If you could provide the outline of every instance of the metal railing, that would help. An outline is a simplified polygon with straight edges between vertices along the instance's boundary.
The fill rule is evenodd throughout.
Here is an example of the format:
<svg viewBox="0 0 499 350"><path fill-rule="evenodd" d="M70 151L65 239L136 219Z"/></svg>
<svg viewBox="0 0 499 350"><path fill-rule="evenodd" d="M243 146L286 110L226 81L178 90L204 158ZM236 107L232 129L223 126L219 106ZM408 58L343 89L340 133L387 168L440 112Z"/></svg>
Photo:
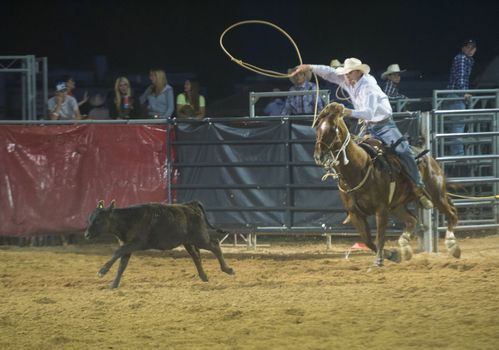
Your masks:
<svg viewBox="0 0 499 350"><path fill-rule="evenodd" d="M46 116L46 105L48 97L48 72L47 57L37 58L33 55L23 55L16 56L0 56L0 73L21 73L21 112L23 120L36 120L38 115ZM37 74L42 74L42 96L43 100L41 104L42 111L37 111Z"/></svg>
<svg viewBox="0 0 499 350"><path fill-rule="evenodd" d="M269 98L295 96L301 96L310 95L315 98L317 95L317 90L309 90L307 91L289 91L267 92L250 92L249 97L249 117L257 117L255 111L255 106L258 101L262 98ZM330 90L319 90L319 96L325 104L325 105L329 104L330 98Z"/></svg>
<svg viewBox="0 0 499 350"><path fill-rule="evenodd" d="M457 199L452 199L458 210L459 224L455 230L483 230L494 229L499 230L499 198L495 197L499 194L499 108L493 109L439 110L432 111L431 132L427 129L427 137L431 142L431 149L436 160L440 163L447 175L448 183L459 186L452 186L454 191L459 191ZM466 132L458 133L446 132L447 125L452 124L453 119L458 119L467 126ZM449 154L451 145L458 140L463 143L464 155L455 155ZM446 231L446 226L441 225L444 217L434 216L432 228L436 232Z"/></svg>
<svg viewBox="0 0 499 350"><path fill-rule="evenodd" d="M441 110L446 108L445 104L450 102L463 101L464 99L464 94L470 94L471 96L466 102L468 109L474 109L478 107L482 109L487 108L499 108L499 89L469 89L465 90L433 90L433 110Z"/></svg>

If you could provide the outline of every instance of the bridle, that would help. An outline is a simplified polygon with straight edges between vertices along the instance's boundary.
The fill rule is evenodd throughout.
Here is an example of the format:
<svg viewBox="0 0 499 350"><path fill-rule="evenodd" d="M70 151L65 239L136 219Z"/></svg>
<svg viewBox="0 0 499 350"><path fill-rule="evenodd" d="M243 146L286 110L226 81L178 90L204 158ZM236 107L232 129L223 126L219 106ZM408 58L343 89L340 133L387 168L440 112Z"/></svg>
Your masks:
<svg viewBox="0 0 499 350"><path fill-rule="evenodd" d="M335 131L336 135L329 145L324 143L325 142L320 141L321 146L325 146L330 157L327 157L319 164L322 165L326 172L322 178L322 181L325 181L330 176L338 182L338 187L342 192L349 193L355 191L359 189L364 185L368 178L371 172L373 167L371 162L369 162L368 168L366 173L362 180L355 187L348 189L342 188L338 179L343 180L345 183L344 177L336 168L340 163L340 156L343 155L343 164L347 165L349 162L346 151L346 148L351 140L351 134L347 131L345 139L342 143L339 149L335 150L333 148L334 142L337 137L339 137L339 129L337 125L335 125Z"/></svg>

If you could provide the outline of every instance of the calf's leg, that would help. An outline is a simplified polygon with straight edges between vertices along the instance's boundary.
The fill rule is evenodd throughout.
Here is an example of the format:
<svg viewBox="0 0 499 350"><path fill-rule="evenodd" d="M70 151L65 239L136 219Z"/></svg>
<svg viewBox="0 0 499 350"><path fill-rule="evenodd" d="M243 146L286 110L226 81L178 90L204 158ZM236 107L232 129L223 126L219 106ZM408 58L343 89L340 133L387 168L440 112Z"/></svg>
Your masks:
<svg viewBox="0 0 499 350"><path fill-rule="evenodd" d="M199 276L202 281L207 282L208 278L204 270L202 265L201 256L199 251L195 246L188 244L184 244L184 246L187 251L191 256L194 262L197 269L198 273Z"/></svg>
<svg viewBox="0 0 499 350"><path fill-rule="evenodd" d="M104 264L97 274L99 277L103 277L109 270L112 266L116 260L127 254L131 254L135 251L142 250L144 249L144 247L141 243L137 242L130 242L132 243L127 243L118 248L109 261ZM126 263L123 269L123 271L126 266Z"/></svg>
<svg viewBox="0 0 499 350"><path fill-rule="evenodd" d="M131 253L127 254L126 254L121 257L119 267L115 278L109 287L113 289L118 287L123 273L126 268L128 263L131 256Z"/></svg>
<svg viewBox="0 0 499 350"><path fill-rule="evenodd" d="M222 271L230 275L236 274L235 273L235 272L232 268L227 265L224 259L223 254L221 250L219 241L215 238L211 238L207 246L206 247L204 246L200 248L202 248L211 251L216 257L219 262Z"/></svg>

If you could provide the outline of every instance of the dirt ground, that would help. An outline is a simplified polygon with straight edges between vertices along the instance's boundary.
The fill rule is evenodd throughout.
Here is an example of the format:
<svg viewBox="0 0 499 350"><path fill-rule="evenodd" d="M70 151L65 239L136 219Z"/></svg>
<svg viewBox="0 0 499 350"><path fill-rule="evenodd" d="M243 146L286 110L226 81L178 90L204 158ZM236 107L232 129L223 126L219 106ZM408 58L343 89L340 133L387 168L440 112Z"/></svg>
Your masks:
<svg viewBox="0 0 499 350"><path fill-rule="evenodd" d="M193 263L183 250L168 252L153 251L132 256L119 289L111 290L107 288L116 271L117 263L103 279L95 274L117 246L113 244L39 248L0 246L0 349L294 349L499 349L499 235L485 237L460 239L463 255L459 260L447 256L442 242L440 254L416 254L412 260L397 264L387 261L384 269L368 269L374 259L370 253L355 251L346 260L345 253L353 242L333 242L334 248L328 251L324 241L279 244L275 242L254 252L240 247L223 247L227 263L236 270L236 275L230 276L221 272L215 259L207 251L203 255L205 269L211 281L204 283L197 277Z"/></svg>

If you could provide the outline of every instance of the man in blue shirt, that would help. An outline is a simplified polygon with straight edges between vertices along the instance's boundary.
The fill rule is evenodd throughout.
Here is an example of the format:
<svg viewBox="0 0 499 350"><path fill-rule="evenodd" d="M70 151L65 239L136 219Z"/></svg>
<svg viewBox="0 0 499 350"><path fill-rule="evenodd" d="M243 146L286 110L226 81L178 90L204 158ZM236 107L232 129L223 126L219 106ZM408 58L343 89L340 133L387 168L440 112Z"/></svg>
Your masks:
<svg viewBox="0 0 499 350"><path fill-rule="evenodd" d="M476 42L471 39L464 41L460 51L454 58L452 62L447 90L468 90L470 87L470 76L474 61L473 57L477 49ZM452 94L448 96L455 98L459 97L459 99L448 101L446 105L446 109L453 110L461 110L466 109L466 102L471 98L470 94L466 93L464 94ZM454 133L463 133L465 128L464 117L462 116L452 117L452 124L449 125L449 132ZM455 139L450 148L450 155L464 155L464 145L462 139Z"/></svg>
<svg viewBox="0 0 499 350"><path fill-rule="evenodd" d="M316 94L308 94L310 95L296 96L288 96L281 114L282 116L291 115L309 115L314 114L315 106ZM310 81L312 73L309 70L305 72L300 72L290 77L290 79L293 85L288 91L316 91L316 85ZM322 99L319 96L317 108L317 114L324 108ZM295 69L291 69L287 71L289 74L295 71Z"/></svg>

